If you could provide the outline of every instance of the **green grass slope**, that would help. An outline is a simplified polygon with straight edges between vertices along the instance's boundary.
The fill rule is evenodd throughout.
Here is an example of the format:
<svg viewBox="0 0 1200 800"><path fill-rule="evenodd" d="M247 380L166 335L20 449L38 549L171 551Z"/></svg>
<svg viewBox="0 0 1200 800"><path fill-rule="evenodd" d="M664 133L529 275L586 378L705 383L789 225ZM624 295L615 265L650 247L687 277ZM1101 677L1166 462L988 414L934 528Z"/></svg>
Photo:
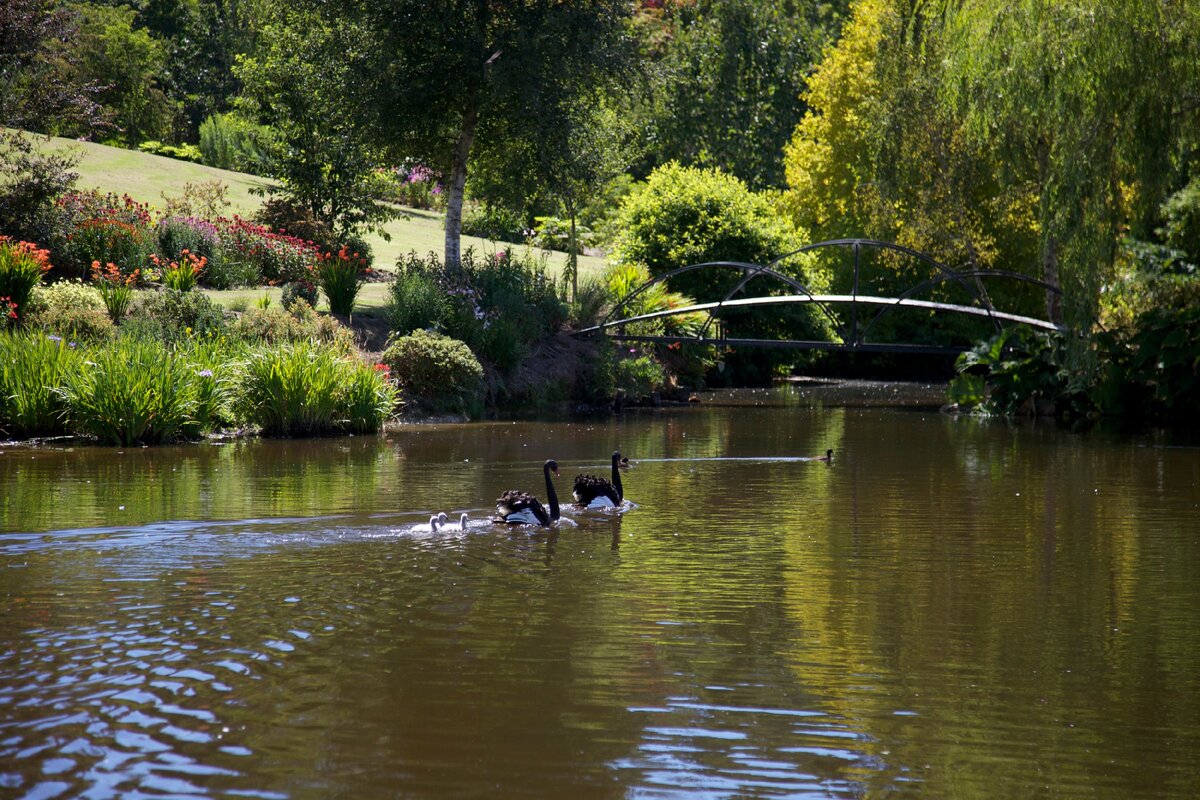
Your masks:
<svg viewBox="0 0 1200 800"><path fill-rule="evenodd" d="M49 148L53 150L73 150L80 158L76 170L80 176L77 187L129 195L139 201L161 206L164 196L181 196L186 184L217 180L229 186L230 212L250 217L262 203L262 198L251 193L252 189L266 185L270 182L257 176L224 170L155 155L92 143L58 138L50 140ZM367 238L375 253L376 268L391 270L399 256L410 251L442 253L444 247L443 216L433 211L408 211L405 218L391 222L385 227L390 241L375 233ZM509 245L472 237L463 236L462 248L474 248L477 253L490 254ZM580 279L602 272L606 263L604 258L581 256L580 261ZM549 272L557 277L566 259L564 253L537 250L546 254ZM373 289L363 301L369 305L379 291Z"/></svg>

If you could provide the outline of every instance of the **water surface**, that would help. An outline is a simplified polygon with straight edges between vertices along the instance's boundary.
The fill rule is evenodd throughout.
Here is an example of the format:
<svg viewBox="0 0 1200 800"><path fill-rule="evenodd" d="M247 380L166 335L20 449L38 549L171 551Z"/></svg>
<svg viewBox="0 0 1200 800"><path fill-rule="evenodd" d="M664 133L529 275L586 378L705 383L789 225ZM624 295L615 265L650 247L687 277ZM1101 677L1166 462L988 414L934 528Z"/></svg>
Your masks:
<svg viewBox="0 0 1200 800"><path fill-rule="evenodd" d="M128 449L4 448L0 463L0 797L52 797L905 797L1191 798L1200 791L1200 450L1159 437L1128 438L990 423L910 410L813 407L789 388L737 407L645 411L597 421L416 426L381 437ZM501 490L520 487L542 493L540 463L551 456L562 466L561 494L578 471L604 471L615 447L637 462L624 481L634 507L622 514L576 513L556 531L504 528L484 521ZM426 521L435 510L472 515L469 530L429 533ZM834 448L831 464L807 459Z"/></svg>

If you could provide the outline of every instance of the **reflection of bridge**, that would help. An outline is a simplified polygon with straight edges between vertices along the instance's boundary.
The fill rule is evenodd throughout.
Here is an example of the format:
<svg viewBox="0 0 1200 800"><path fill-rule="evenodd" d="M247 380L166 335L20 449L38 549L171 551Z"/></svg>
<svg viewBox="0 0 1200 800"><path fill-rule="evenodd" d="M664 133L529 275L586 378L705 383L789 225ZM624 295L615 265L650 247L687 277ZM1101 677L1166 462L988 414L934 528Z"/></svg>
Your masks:
<svg viewBox="0 0 1200 800"><path fill-rule="evenodd" d="M872 342L867 338L875 325L898 309L920 309L979 317L990 321L998 332L1006 324L1022 324L1046 330L1062 330L1061 326L1049 321L996 310L983 286L984 279L1002 279L1028 284L1058 295L1062 293L1057 287L1019 273L994 270L956 271L917 251L895 244L863 239L842 239L811 244L763 265L740 262L710 262L682 267L654 278L623 297L599 325L579 331L579 335L602 333L617 340L662 343L688 342L717 345L897 353L954 354L969 348L934 345ZM727 310L814 303L830 321L839 341L754 339L727 337L720 313ZM686 272L733 268L744 274L722 300L656 311L623 318L620 311L648 289ZM853 248L854 268L850 294L817 295L791 277L773 268L785 259L824 248ZM880 297L859 293L861 253L864 248L897 253L914 258L934 268L934 276L916 284L897 297ZM697 336L629 334L624 329L630 324L703 311L709 316ZM971 304L958 304L916 299L919 294L949 282L968 293ZM772 278L792 288L792 294L738 297L755 278ZM850 320L846 323L832 310L836 307L848 307ZM708 335L715 326L715 336Z"/></svg>

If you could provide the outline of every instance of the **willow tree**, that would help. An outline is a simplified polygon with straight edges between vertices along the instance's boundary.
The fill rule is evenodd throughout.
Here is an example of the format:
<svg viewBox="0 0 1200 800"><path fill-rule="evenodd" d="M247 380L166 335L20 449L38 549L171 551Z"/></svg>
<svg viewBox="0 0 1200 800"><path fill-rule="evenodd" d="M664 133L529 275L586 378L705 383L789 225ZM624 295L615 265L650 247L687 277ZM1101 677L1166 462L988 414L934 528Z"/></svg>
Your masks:
<svg viewBox="0 0 1200 800"><path fill-rule="evenodd" d="M1007 185L1023 185L1031 196L1039 234L1042 278L1063 288L1062 318L1078 332L1087 336L1096 320L1101 286L1114 265L1121 236L1127 228L1149 225L1170 184L1178 179L1181 127L1195 118L1200 52L1200 17L1194 3L1151 0L1016 0L1008 3L962 0L944 5L946 24L943 99L973 138L997 149ZM1050 315L1058 317L1060 309L1048 302Z"/></svg>

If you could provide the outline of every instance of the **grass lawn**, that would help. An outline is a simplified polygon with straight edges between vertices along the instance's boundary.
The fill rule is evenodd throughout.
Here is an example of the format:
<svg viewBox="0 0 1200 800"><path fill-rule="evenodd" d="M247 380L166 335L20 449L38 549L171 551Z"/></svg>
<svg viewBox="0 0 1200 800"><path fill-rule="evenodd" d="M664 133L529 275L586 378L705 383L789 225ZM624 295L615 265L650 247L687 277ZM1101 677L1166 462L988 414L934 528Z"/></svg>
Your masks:
<svg viewBox="0 0 1200 800"><path fill-rule="evenodd" d="M52 150L73 149L81 158L75 170L80 174L77 187L129 195L139 201L161 206L164 196L180 196L186 183L217 180L229 186L230 213L250 217L261 204L264 199L251 193L251 189L269 184L268 180L255 176L210 167L160 156L87 142L56 138L49 143ZM443 215L435 212L412 210L402 219L389 223L385 229L390 241L376 233L367 238L374 251L376 269L392 270L398 256L413 250L422 254L432 251L440 254L444 249ZM490 254L511 245L465 236L461 239L463 249L474 248L477 253ZM600 274L606 265L605 258L580 256L580 280ZM378 283L364 286L359 302L366 306L382 304L386 288ZM561 252L535 250L546 255L548 272L557 278L567 257ZM261 297L265 289L212 293L216 296L246 294Z"/></svg>

